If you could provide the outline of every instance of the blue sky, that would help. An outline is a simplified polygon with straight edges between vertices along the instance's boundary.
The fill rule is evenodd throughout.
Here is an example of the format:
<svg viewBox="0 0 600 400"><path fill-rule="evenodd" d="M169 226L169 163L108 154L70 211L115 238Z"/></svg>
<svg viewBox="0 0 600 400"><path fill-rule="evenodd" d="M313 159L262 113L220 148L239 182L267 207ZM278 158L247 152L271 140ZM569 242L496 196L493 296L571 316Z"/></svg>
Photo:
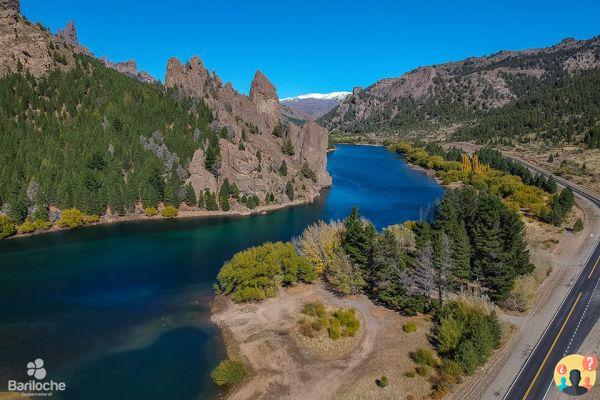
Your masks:
<svg viewBox="0 0 600 400"><path fill-rule="evenodd" d="M135 58L140 68L163 80L167 61L172 55L184 60L198 54L210 70L215 69L224 81L231 81L236 89L246 93L256 68L262 70L277 87L281 98L305 93L350 90L355 86L366 86L381 78L398 76L418 66L440 63L503 50L548 46L570 36L582 40L600 34L600 0L545 1L392 1L328 1L301 0L292 2L280 1L227 1L211 0L129 1L21 0L23 12L30 20L42 23L55 31L69 20L75 20L80 40L98 56L105 55L115 61Z"/></svg>

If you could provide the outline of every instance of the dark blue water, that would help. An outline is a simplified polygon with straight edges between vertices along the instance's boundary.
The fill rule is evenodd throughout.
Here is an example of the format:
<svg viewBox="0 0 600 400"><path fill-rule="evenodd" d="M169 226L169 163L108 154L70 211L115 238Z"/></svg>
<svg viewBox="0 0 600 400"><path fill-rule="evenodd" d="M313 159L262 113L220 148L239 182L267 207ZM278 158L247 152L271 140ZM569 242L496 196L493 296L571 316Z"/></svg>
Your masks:
<svg viewBox="0 0 600 400"><path fill-rule="evenodd" d="M55 392L53 398L80 399L203 399L216 397L218 390L209 378L209 372L225 353L218 329L210 323L211 288L220 266L237 251L267 241L288 240L317 220L343 219L354 205L379 228L419 217L442 195L443 189L423 173L410 169L402 159L380 147L340 145L329 157L329 168L334 184L315 204L287 209L263 216L172 220L128 223L92 227L0 242L0 391L5 391L8 379L27 381L26 364L37 358L44 359L48 374L47 379L65 380L68 390L61 396Z"/></svg>

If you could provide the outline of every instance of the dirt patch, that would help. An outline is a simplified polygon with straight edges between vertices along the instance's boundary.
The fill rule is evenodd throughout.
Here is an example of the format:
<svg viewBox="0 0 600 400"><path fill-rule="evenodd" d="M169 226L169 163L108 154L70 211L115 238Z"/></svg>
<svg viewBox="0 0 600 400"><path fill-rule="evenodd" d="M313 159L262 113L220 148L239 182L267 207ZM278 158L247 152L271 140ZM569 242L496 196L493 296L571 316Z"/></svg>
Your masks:
<svg viewBox="0 0 600 400"><path fill-rule="evenodd" d="M239 305L226 298L220 297L217 301L212 319L224 332L229 353L243 359L251 368L251 374L244 384L228 393L228 399L369 399L373 398L390 399L404 398L408 393L419 399L430 392L430 385L426 378L420 377L408 378L404 373L415 368L409 357L410 352L422 347L430 347L427 338L432 323L425 317L408 318L373 304L367 297L362 295L351 298L340 298L327 291L319 284L297 286L280 292L279 296L259 304ZM298 337L298 320L303 304L310 301L319 301L328 307L355 308L361 321L361 327L354 337L334 341L324 339L331 348L324 354L318 351L305 340ZM408 334L401 329L409 321L417 322L418 332ZM385 374L389 380L389 386L384 389L378 387L374 381Z"/></svg>

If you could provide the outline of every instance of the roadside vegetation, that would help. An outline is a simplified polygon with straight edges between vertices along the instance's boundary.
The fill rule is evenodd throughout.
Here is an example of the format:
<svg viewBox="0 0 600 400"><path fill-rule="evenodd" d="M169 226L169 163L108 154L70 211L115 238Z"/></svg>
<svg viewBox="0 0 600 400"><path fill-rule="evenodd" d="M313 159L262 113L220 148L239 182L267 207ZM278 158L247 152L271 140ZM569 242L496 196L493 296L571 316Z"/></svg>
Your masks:
<svg viewBox="0 0 600 400"><path fill-rule="evenodd" d="M572 191L568 188L558 193L557 185L553 178L547 179L541 175L533 173L492 149L482 149L470 156L455 148L445 151L438 145L430 145L426 148L412 145L404 141L391 146L391 149L406 156L409 161L424 168L435 170L437 176L446 185L457 182L472 186L478 190L487 192L503 199L504 203L516 211L521 211L549 223L560 226L574 205L574 197Z"/></svg>

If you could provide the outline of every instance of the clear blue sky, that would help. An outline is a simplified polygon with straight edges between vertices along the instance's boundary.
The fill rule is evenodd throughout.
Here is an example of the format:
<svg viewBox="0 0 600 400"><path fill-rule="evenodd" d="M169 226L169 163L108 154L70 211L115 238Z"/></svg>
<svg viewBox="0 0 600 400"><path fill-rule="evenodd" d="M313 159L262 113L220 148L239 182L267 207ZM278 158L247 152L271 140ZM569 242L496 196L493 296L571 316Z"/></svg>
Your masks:
<svg viewBox="0 0 600 400"><path fill-rule="evenodd" d="M137 1L115 0L92 1L70 0L21 0L23 12L30 20L42 23L55 31L72 18L76 23L80 40L98 56L106 55L116 61L134 58L140 67L163 80L168 57L174 56L184 60L198 54L210 70L215 69L224 81L231 81L236 89L246 93L256 68L262 70L277 87L281 98L309 92L326 92L351 89L355 86L366 86L381 78L398 76L418 66L457 60L470 56L488 54L504 49L520 49L551 45L569 36L582 40L600 34L600 0L544 1L401 1L397 0L345 1L308 0L286 1L235 1L203 0Z"/></svg>

